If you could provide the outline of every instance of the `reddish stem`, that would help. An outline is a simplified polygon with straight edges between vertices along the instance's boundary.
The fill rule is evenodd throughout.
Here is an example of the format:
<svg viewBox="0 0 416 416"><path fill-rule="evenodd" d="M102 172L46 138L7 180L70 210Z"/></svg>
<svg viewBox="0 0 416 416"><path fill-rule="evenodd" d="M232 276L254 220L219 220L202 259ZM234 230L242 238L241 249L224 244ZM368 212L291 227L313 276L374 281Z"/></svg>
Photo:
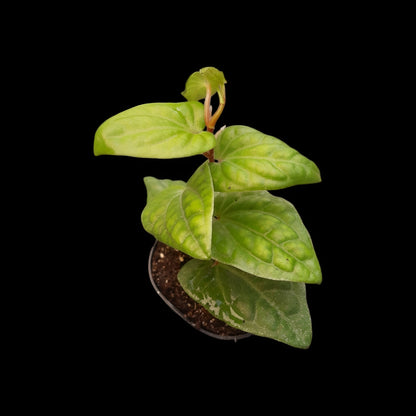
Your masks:
<svg viewBox="0 0 416 416"><path fill-rule="evenodd" d="M212 116L211 99L211 87L208 82L204 104L204 118L207 131L213 133L215 128L216 123L223 111L225 104L225 87L223 86L218 93L220 98L220 103L218 107L216 112ZM207 157L211 163L215 163L214 154L214 148L202 154Z"/></svg>
<svg viewBox="0 0 416 416"><path fill-rule="evenodd" d="M210 163L214 163L215 162L214 155L214 149L212 149L208 151L203 153L203 155L207 157Z"/></svg>
<svg viewBox="0 0 416 416"><path fill-rule="evenodd" d="M211 87L208 83L207 85L206 95L205 99L204 104L204 117L205 125L208 127L211 117L210 103L211 99Z"/></svg>

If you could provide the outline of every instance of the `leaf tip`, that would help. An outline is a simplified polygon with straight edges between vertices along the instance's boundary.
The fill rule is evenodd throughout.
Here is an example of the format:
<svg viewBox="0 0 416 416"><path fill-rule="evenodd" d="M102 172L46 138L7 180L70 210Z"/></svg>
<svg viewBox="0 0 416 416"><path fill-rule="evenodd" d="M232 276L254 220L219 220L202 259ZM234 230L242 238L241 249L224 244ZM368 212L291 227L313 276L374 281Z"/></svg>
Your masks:
<svg viewBox="0 0 416 416"><path fill-rule="evenodd" d="M93 152L94 156L98 156L103 154L103 150L102 147L103 141L102 136L100 133L100 129L98 129L94 137L93 150Z"/></svg>
<svg viewBox="0 0 416 416"><path fill-rule="evenodd" d="M191 101L189 97L188 99L189 95L186 90L185 90L181 92L181 94L186 100Z"/></svg>
<svg viewBox="0 0 416 416"><path fill-rule="evenodd" d="M318 183L322 182L322 178L320 170L316 164L314 164L315 166L315 172L316 182L314 183Z"/></svg>
<svg viewBox="0 0 416 416"><path fill-rule="evenodd" d="M103 125L101 125L97 130L94 137L93 149L93 153L95 156L104 155L114 155L115 151L108 145L103 134Z"/></svg>
<svg viewBox="0 0 416 416"><path fill-rule="evenodd" d="M302 340L302 342L297 345L292 345L300 349L306 350L310 348L312 341L312 332L310 335L306 336L304 340Z"/></svg>

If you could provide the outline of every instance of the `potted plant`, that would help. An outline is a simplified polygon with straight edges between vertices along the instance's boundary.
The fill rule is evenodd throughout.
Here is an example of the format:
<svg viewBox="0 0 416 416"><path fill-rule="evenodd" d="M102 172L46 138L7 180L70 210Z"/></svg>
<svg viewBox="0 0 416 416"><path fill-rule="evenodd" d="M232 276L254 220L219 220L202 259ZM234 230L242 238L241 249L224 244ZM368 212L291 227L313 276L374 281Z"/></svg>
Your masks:
<svg viewBox="0 0 416 416"><path fill-rule="evenodd" d="M315 164L279 139L243 125L224 127L215 132L216 125L226 103L224 74L215 68L207 67L192 74L188 79L182 94L188 101L175 103L152 103L139 105L113 116L100 125L95 135L94 154L121 155L142 158L169 159L203 154L206 158L187 181L144 177L147 194L147 202L141 215L142 226L164 247L177 253L180 265L175 272L177 281L185 293L213 317L244 334L253 334L274 339L297 348L308 348L312 338L311 320L306 298L305 284L319 284L322 278L320 266L309 234L293 205L284 199L267 192L296 185L321 182L320 173ZM211 97L218 93L218 107L214 112L211 105ZM165 258L168 254L159 252L158 258Z"/></svg>

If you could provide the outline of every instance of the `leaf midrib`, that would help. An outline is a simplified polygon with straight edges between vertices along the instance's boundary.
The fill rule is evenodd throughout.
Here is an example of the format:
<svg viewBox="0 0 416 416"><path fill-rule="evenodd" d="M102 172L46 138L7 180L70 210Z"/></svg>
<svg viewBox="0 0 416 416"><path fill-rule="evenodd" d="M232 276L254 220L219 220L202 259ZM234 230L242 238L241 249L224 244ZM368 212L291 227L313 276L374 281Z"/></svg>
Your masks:
<svg viewBox="0 0 416 416"><path fill-rule="evenodd" d="M272 297L268 297L264 291L259 290L256 286L252 284L249 274L247 277L245 272L240 272L235 268L231 266L223 265L221 267L225 268L231 274L244 281L246 285L250 287L259 297L266 301L269 306L275 311L277 312L279 316L285 321L290 324L290 320L287 316L279 307L279 305L274 302ZM218 278L219 269L216 272L217 276L216 277L219 282L222 280ZM295 292L291 286L290 292L293 294ZM298 300L298 297L296 293L295 295ZM257 315L257 308L255 308L256 313ZM288 282L292 284L295 282ZM224 299L225 297L223 293ZM255 319L252 320L255 321Z"/></svg>

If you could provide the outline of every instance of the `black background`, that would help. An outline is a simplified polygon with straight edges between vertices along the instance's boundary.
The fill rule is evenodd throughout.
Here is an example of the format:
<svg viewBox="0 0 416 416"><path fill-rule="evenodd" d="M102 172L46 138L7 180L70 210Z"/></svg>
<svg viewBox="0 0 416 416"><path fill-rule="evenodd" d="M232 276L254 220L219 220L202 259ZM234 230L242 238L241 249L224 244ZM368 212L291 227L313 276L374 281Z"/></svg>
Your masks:
<svg viewBox="0 0 416 416"><path fill-rule="evenodd" d="M234 400L244 401L255 384L261 385L264 396L277 394L279 388L295 386L305 394L310 389L337 391L337 382L353 375L365 382L372 367L373 347L372 314L363 312L362 294L351 281L351 276L365 278L365 273L356 266L359 249L350 249L349 241L359 235L359 231L346 213L354 210L355 172L360 171L361 158L350 144L352 137L360 141L366 128L359 124L366 116L366 105L371 87L365 63L372 51L365 45L359 49L350 25L360 26L360 19L336 11L329 20L320 9L285 12L273 10L240 10L240 15L210 10L208 19L201 12L173 19L164 7L163 20L157 10L134 13L129 9L107 10L104 16L96 10L66 27L71 36L61 39L48 70L57 88L50 99L50 108L57 108L53 163L58 169L46 177L47 192L54 196L47 215L56 229L52 231L51 241L60 270L55 270L52 284L48 281L43 325L49 341L39 340L41 347L53 360L55 374L71 374L86 391L96 385L106 386L110 390L121 385L129 396L141 383L166 395L174 389L185 395L202 385L201 395L227 396L227 388L237 388ZM136 105L152 102L176 102L185 100L180 94L189 75L205 66L214 66L224 72L226 79L227 104L217 126L243 124L279 138L316 163L321 171L322 183L298 186L275 192L294 204L311 235L323 274L322 285L307 285L307 296L313 324L313 339L310 349L299 350L269 339L254 336L236 343L209 338L187 325L166 306L153 290L147 272L148 255L155 239L141 227L140 214L147 201L143 176L187 180L206 158L199 156L184 159L154 160L92 155L94 134L99 125L112 115Z"/></svg>

